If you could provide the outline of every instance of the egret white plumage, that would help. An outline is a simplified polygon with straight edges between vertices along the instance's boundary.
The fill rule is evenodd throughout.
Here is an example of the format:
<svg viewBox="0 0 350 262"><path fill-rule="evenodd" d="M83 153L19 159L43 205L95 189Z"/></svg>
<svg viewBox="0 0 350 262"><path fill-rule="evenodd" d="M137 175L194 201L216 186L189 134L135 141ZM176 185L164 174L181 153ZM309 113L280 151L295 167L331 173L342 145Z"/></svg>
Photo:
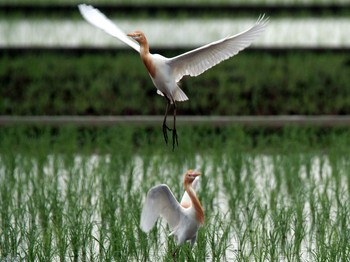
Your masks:
<svg viewBox="0 0 350 262"><path fill-rule="evenodd" d="M165 184L156 186L150 189L148 193L141 213L140 226L144 232L149 232L153 227L160 215L167 221L171 232L170 235L174 235L177 244L180 245L186 241L191 241L192 248L196 240L199 227L204 223L204 212L200 202L196 194L195 189L197 187L200 174L198 171L188 170L184 175L184 182L185 192L180 203L176 199L169 187Z"/></svg>
<svg viewBox="0 0 350 262"><path fill-rule="evenodd" d="M104 31L112 36L117 38L139 52L142 60L154 84L157 89L157 93L165 97L167 101L167 105L162 127L165 141L168 144L168 139L167 130L172 131L173 150L178 143L176 128L176 102L189 100L178 84L184 75L197 76L219 63L235 55L240 51L249 46L265 30L269 20L263 16L259 17L255 24L248 29L238 34L224 38L172 58L167 58L158 54L151 54L149 50L149 45L145 36L140 30L127 35L103 14L97 9L89 5L82 4L78 6L82 15L88 22ZM172 103L173 107L173 129L169 128L166 123L169 107ZM136 41L131 40L128 36Z"/></svg>

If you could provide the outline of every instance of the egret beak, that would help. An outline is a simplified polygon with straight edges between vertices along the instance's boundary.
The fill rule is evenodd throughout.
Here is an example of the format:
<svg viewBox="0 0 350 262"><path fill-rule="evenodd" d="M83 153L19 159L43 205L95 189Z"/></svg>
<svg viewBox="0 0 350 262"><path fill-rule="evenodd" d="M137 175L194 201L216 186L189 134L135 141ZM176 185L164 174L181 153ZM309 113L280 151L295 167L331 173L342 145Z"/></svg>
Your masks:
<svg viewBox="0 0 350 262"><path fill-rule="evenodd" d="M188 174L195 178L198 176L202 175L201 174L199 171L195 170L188 170Z"/></svg>
<svg viewBox="0 0 350 262"><path fill-rule="evenodd" d="M126 35L135 40L136 36L134 33L129 33Z"/></svg>

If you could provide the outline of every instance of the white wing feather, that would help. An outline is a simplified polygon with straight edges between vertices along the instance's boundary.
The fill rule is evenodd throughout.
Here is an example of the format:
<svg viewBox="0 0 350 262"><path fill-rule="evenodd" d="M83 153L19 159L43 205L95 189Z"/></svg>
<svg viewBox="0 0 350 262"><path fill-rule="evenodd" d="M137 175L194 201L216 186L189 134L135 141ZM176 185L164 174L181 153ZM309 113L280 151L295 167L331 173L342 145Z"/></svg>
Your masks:
<svg viewBox="0 0 350 262"><path fill-rule="evenodd" d="M92 6L83 4L79 4L78 7L81 14L87 21L98 28L102 29L104 31L112 36L117 38L121 41L125 43L137 51L140 52L140 48L139 44L133 41L120 29L110 20L102 13L97 9Z"/></svg>
<svg viewBox="0 0 350 262"><path fill-rule="evenodd" d="M191 203L191 200L187 192L185 190L185 193L184 193L180 203L181 205L185 203ZM192 183L192 189L193 187L194 191L196 191L199 184L200 177L198 175Z"/></svg>
<svg viewBox="0 0 350 262"><path fill-rule="evenodd" d="M141 229L145 232L149 232L153 227L156 221L160 215L166 219L169 226L172 231L178 224L180 220L182 214L180 205L167 185L163 184L154 187L150 189L148 193L142 210L140 224Z"/></svg>
<svg viewBox="0 0 350 262"><path fill-rule="evenodd" d="M174 76L177 83L185 75L196 76L211 68L222 61L227 59L235 55L240 51L247 47L266 29L268 22L268 18L264 18L264 15L259 17L256 23L249 29L236 35L225 38L190 51L178 56L169 59L168 62L173 69Z"/></svg>

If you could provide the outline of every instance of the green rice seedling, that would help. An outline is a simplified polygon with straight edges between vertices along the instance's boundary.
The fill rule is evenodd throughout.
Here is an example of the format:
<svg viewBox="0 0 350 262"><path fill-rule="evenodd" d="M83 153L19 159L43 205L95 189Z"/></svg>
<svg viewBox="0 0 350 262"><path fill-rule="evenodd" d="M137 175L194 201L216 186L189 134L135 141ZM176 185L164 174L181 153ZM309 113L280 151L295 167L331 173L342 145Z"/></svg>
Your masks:
<svg viewBox="0 0 350 262"><path fill-rule="evenodd" d="M227 249L231 247L232 243L230 243L230 225L225 223L219 214L216 214L211 221L207 222L206 231L206 237L208 242L207 244L210 249L210 253L208 254L212 261L222 261L228 259L226 253Z"/></svg>
<svg viewBox="0 0 350 262"><path fill-rule="evenodd" d="M115 126L117 127L84 128L62 127L58 128L18 127L5 128L0 131L0 222L1 226L0 243L0 258L16 258L20 260L99 261L113 260L122 261L147 261L152 260L171 261L173 252L177 248L164 221L160 220L149 234L145 234L139 227L140 214L145 195L152 186L166 182L172 189L178 200L183 195L182 174L187 168L198 168L202 173L200 188L197 193L206 213L206 222L199 231L197 241L193 249L187 244L179 247L177 257L179 261L227 260L248 261L282 260L286 261L313 260L319 261L332 260L342 261L349 256L349 180L347 175L349 170L348 148L342 145L348 138L347 132L338 130L322 134L322 138L315 138L315 131L297 130L278 132L256 136L254 132L244 129L225 127L220 129L202 126L197 134L193 129L185 126L181 129L183 148L179 147L179 153L169 152L156 131L140 127ZM311 142L322 140L322 144Z"/></svg>

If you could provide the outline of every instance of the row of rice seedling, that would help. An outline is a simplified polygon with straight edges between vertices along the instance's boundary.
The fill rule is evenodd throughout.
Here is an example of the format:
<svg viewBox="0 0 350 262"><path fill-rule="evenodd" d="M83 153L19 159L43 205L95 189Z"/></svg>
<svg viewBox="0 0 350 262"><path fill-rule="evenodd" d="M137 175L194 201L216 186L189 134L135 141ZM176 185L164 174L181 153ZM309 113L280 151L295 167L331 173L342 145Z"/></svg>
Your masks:
<svg viewBox="0 0 350 262"><path fill-rule="evenodd" d="M0 221L1 225L0 244L0 258L9 260L84 261L106 260L125 261L172 260L172 252L177 248L164 221L160 220L157 225L148 235L142 232L139 226L140 214L144 198L149 188L160 183L167 183L178 199L183 195L182 175L188 168L198 168L202 172L200 188L197 193L206 213L205 225L201 228L193 251L188 244L181 246L177 258L181 261L218 261L233 260L247 261L286 260L345 261L350 254L349 241L349 218L350 172L349 150L346 146L350 138L347 130L284 129L262 132L235 127L215 128L203 126L194 128L182 126L180 144L174 153L164 145L159 130L137 127L93 128L39 128L11 127L1 129L0 136Z"/></svg>
<svg viewBox="0 0 350 262"><path fill-rule="evenodd" d="M65 19L40 18L30 19L25 17L10 19L0 19L0 31L4 36L0 41L0 46L10 48L11 46L29 48L36 46L50 48L60 47L69 48L82 48L86 47L103 48L117 48L128 49L125 44L92 27L83 20L74 19L70 20ZM253 14L248 18L223 18L169 19L160 18L140 19L131 18L113 20L124 32L132 32L137 28L141 29L149 39L151 47L164 48L179 48L198 47L211 42L250 28L259 15ZM299 18L281 17L271 17L267 32L254 42L253 46L267 48L318 48L348 48L350 44L345 30L349 27L349 17L339 17L318 18L312 17ZM294 35L292 39L287 36ZM305 35L310 36L305 39Z"/></svg>

